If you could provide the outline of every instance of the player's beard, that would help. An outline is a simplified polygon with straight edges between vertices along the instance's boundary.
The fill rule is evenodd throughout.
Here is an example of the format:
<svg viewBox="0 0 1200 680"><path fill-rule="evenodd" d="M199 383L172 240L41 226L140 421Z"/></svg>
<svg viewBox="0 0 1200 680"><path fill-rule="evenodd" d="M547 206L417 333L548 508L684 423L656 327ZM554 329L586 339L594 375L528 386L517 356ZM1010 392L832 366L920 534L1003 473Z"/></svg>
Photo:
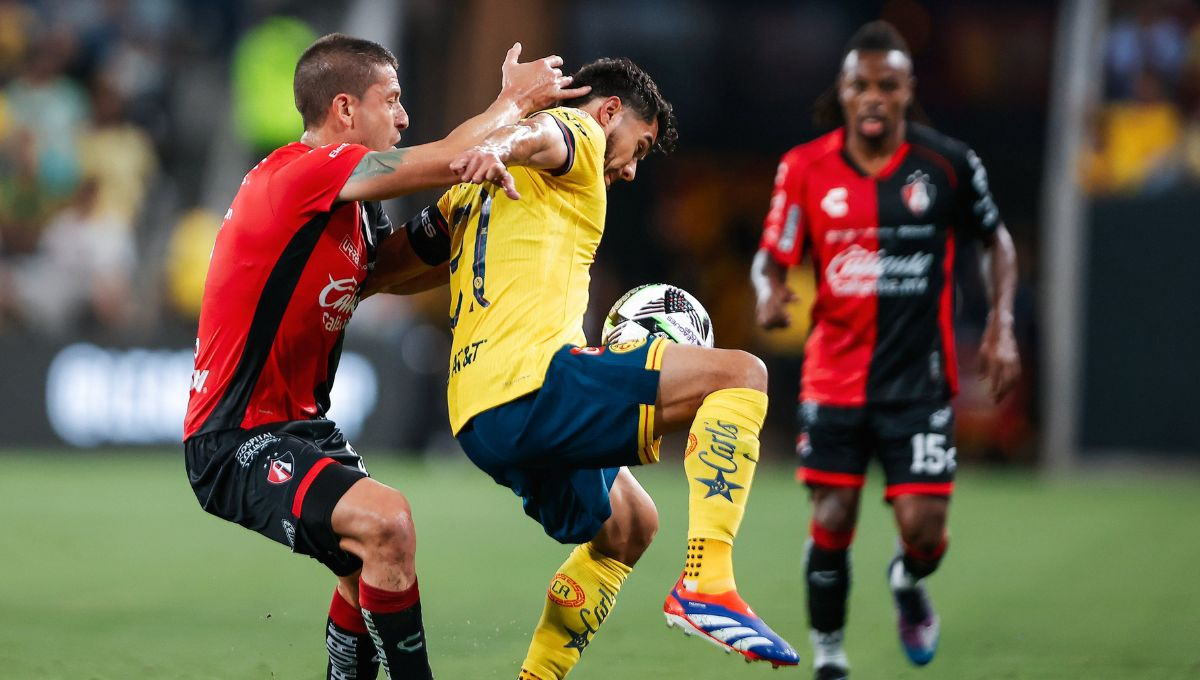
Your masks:
<svg viewBox="0 0 1200 680"><path fill-rule="evenodd" d="M606 187L610 187L614 180L609 177L611 171L609 166L614 154L614 133L610 132L606 136L606 142L603 162L604 174L606 182Z"/></svg>

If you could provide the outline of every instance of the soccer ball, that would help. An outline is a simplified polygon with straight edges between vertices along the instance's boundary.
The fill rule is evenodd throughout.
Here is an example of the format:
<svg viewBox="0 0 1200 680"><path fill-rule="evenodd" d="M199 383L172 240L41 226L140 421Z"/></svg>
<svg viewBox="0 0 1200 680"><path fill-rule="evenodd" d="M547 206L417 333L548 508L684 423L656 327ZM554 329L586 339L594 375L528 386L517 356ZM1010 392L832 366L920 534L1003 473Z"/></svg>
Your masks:
<svg viewBox="0 0 1200 680"><path fill-rule="evenodd" d="M696 298L682 289L668 284L645 284L629 291L614 304L605 321L603 328L603 344L609 344L661 337L683 344L688 344L711 348L715 344L711 320L707 312Z"/></svg>

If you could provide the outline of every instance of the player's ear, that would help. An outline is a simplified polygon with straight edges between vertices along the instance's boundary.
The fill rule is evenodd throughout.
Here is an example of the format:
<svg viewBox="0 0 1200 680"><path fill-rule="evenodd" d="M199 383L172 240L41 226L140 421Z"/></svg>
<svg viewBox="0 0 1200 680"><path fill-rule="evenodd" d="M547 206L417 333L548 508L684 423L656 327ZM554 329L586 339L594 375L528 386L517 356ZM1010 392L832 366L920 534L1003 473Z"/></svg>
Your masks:
<svg viewBox="0 0 1200 680"><path fill-rule="evenodd" d="M353 114L357 104L357 100L346 93L339 93L333 99L330 106L329 115L336 116L339 121L348 128L353 128Z"/></svg>
<svg viewBox="0 0 1200 680"><path fill-rule="evenodd" d="M609 121L621 111L623 105L619 97L614 95L606 98L601 104L599 111L601 118L599 121L602 125L607 125Z"/></svg>

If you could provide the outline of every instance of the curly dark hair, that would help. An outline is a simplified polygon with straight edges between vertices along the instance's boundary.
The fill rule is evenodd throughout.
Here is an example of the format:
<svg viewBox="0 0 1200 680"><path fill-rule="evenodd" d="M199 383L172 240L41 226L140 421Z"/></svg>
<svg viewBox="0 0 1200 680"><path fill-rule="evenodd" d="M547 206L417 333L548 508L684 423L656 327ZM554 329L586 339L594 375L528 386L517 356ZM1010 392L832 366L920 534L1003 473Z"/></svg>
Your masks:
<svg viewBox="0 0 1200 680"><path fill-rule="evenodd" d="M900 51L911 59L911 53L905 39L891 23L881 20L876 20L865 24L859 28L849 40L842 53L842 59L839 64L845 64L845 57L854 51L879 51L883 52ZM820 128L835 128L845 124L844 116L838 94L838 81L835 77L835 82L817 98L813 110L813 121ZM928 119L924 111L914 97L906 113L906 119L927 124Z"/></svg>
<svg viewBox="0 0 1200 680"><path fill-rule="evenodd" d="M603 58L584 65L573 77L572 87L590 85L593 89L585 96L562 102L565 106L578 107L598 97L618 96L624 105L634 110L647 122L657 120L659 129L656 141L651 151L666 154L674 150L678 137L677 127L672 104L663 97L654 81L638 66L628 58Z"/></svg>
<svg viewBox="0 0 1200 680"><path fill-rule="evenodd" d="M388 49L375 42L338 33L333 33L320 38L307 48L298 60L293 81L295 104L301 115L306 130L321 125L326 117L329 105L338 94L345 93L361 98L377 78L376 67L383 66L399 67L396 58Z"/></svg>

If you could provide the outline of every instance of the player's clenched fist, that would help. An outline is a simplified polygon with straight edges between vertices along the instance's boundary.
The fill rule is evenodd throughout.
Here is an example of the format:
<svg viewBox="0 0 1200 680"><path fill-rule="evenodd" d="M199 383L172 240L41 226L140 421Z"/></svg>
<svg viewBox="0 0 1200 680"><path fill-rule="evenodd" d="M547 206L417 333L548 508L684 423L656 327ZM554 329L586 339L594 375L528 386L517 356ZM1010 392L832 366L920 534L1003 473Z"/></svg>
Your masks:
<svg viewBox="0 0 1200 680"><path fill-rule="evenodd" d="M508 171L500 149L489 145L480 145L467 150L454 159L450 165L450 170L458 176L461 182L480 184L484 182L491 182L503 188L507 196L513 200L520 200L520 195L516 189L514 179Z"/></svg>
<svg viewBox="0 0 1200 680"><path fill-rule="evenodd" d="M572 83L572 77L563 75L559 67L563 64L562 58L554 55L524 63L517 62L523 46L518 42L509 50L502 65L502 89L501 96L509 99L522 111L535 111L549 107L561 100L574 98L587 94L592 89L588 86L566 89Z"/></svg>
<svg viewBox="0 0 1200 680"><path fill-rule="evenodd" d="M794 292L787 285L776 285L771 287L770 291L767 295L759 297L757 303L757 322L762 329L788 328L791 324L791 315L786 306L798 299Z"/></svg>

